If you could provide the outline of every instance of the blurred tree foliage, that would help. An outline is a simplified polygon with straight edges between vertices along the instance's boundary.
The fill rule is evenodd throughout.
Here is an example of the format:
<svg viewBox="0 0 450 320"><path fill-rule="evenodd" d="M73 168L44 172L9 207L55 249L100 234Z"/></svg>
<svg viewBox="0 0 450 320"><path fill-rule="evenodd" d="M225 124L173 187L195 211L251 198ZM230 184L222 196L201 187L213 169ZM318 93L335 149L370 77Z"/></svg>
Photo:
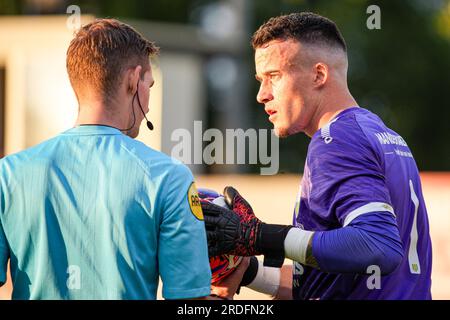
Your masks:
<svg viewBox="0 0 450 320"><path fill-rule="evenodd" d="M450 0L404 0L376 1L354 0L328 1L324 0L247 0L251 7L249 20L253 24L252 31L272 16L299 11L312 11L328 17L336 22L345 38L349 49L349 88L360 105L378 114L386 124L403 136L409 144L414 154L420 170L450 170L450 4ZM190 24L195 23L195 12L200 6L216 1L200 0L140 0L78 1L0 0L0 14L28 14L65 13L65 8L70 4L77 4L82 8L82 12L94 14L98 16L121 17ZM303 165L299 159L304 159L309 139L302 134L280 141L281 157L280 161L281 171L292 172L300 172ZM271 128L261 106L252 98L250 112L254 113L252 126L256 128ZM367 6L377 4L381 10L381 30L370 30L365 26L370 14L366 13ZM256 97L257 85L256 80L250 89L252 97ZM38 5L43 2L54 3L53 7ZM253 61L252 53L249 49L249 56L243 58Z"/></svg>

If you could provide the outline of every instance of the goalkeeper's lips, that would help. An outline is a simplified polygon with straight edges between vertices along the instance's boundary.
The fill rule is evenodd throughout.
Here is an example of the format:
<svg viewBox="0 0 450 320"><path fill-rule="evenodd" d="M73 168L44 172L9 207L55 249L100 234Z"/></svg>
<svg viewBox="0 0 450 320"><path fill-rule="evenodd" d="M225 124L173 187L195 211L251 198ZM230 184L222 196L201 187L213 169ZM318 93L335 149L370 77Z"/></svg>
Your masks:
<svg viewBox="0 0 450 320"><path fill-rule="evenodd" d="M277 113L277 111L272 109L267 109L266 107L265 111L269 116L269 121L273 122L274 119Z"/></svg>

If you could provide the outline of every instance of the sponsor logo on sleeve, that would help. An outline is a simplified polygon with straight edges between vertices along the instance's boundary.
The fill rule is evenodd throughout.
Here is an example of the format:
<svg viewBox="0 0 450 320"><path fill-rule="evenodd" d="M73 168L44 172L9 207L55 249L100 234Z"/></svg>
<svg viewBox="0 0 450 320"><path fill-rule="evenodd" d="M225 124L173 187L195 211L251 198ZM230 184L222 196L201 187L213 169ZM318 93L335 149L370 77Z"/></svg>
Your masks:
<svg viewBox="0 0 450 320"><path fill-rule="evenodd" d="M193 215L199 220L204 220L204 218L201 206L200 200L198 194L197 189L194 182L193 181L188 190L188 191L187 195L190 208Z"/></svg>

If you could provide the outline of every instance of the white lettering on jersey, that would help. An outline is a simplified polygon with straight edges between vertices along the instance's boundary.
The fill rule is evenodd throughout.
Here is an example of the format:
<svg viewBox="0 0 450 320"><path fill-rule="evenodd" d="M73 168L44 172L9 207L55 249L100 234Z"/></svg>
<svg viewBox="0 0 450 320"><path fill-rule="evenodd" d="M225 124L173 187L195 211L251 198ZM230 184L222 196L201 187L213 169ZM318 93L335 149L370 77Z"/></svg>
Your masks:
<svg viewBox="0 0 450 320"><path fill-rule="evenodd" d="M407 147L407 145L405 141L402 137L398 135L394 135L390 133L386 132L377 132L379 133L375 133L375 135L380 143L385 145L386 144L392 144Z"/></svg>

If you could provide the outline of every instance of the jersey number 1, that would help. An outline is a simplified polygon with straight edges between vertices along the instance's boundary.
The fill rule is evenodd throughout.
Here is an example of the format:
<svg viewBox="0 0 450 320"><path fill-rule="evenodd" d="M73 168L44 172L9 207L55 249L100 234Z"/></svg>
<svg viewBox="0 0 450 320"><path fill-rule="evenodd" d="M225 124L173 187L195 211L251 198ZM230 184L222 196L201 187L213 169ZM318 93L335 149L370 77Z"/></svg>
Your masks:
<svg viewBox="0 0 450 320"><path fill-rule="evenodd" d="M412 180L409 180L410 189L411 193L411 199L414 205L414 212L413 223L411 231L410 240L410 244L408 256L409 267L412 274L421 274L419 259L417 249L418 234L417 225L417 216L419 205L419 200L414 190Z"/></svg>

